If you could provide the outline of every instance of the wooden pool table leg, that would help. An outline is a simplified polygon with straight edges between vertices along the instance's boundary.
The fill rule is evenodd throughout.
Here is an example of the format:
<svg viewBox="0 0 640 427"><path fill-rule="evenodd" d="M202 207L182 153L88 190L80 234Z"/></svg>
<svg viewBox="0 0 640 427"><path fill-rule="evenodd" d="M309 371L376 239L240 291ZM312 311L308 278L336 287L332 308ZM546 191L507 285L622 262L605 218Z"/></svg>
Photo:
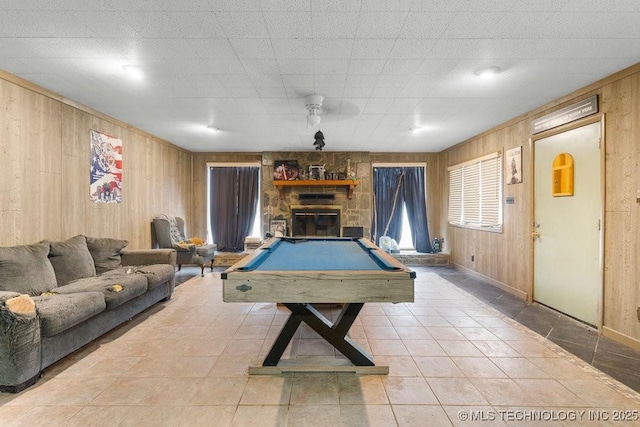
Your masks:
<svg viewBox="0 0 640 427"><path fill-rule="evenodd" d="M292 312L263 363L263 366L276 366L299 325L303 321L344 355L356 366L375 366L373 359L359 346L346 335L365 303L353 303L345 304L335 323L332 323L311 305L296 303L285 303L284 305Z"/></svg>
<svg viewBox="0 0 640 427"><path fill-rule="evenodd" d="M271 349L263 362L263 366L276 366L285 350L298 328L303 318L291 314L275 341Z"/></svg>

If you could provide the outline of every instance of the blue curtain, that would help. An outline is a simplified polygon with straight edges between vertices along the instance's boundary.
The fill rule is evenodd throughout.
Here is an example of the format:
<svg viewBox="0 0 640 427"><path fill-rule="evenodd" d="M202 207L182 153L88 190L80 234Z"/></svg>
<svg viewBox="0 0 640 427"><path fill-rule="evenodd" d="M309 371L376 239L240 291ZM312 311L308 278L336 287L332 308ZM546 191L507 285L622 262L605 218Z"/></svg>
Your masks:
<svg viewBox="0 0 640 427"><path fill-rule="evenodd" d="M212 228L212 236L214 241L218 246L218 251L233 252L242 252L244 248L244 241L249 234L253 225L258 206L259 194L259 167L211 167L210 172L210 220Z"/></svg>
<svg viewBox="0 0 640 427"><path fill-rule="evenodd" d="M424 169L421 167L405 167L404 170L404 201L407 213L408 220L411 228L412 239L415 248L417 252L426 253L432 252L427 220Z"/></svg>
<svg viewBox="0 0 640 427"><path fill-rule="evenodd" d="M428 227L426 205L424 167L374 167L373 175L374 207L374 214L372 228L372 240L379 245L379 237L386 235L399 242L402 234L402 204L405 204L413 242L417 252L428 253L432 252Z"/></svg>
<svg viewBox="0 0 640 427"><path fill-rule="evenodd" d="M373 190L374 206L372 230L372 239L378 245L380 236L388 236L399 242L402 232L402 203L403 199L402 190L402 184L404 173L402 168L388 168L374 168L373 173Z"/></svg>

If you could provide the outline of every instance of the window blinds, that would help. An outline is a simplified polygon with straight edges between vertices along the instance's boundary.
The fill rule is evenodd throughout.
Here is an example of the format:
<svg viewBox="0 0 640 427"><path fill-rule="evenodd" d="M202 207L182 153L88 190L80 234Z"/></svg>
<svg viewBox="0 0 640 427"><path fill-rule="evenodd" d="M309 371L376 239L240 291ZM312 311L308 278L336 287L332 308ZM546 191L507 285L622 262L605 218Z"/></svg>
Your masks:
<svg viewBox="0 0 640 427"><path fill-rule="evenodd" d="M463 227L485 229L493 231L501 231L502 219L501 191L502 187L501 160L501 153L498 152L467 162L449 167L449 201L448 220L450 224Z"/></svg>

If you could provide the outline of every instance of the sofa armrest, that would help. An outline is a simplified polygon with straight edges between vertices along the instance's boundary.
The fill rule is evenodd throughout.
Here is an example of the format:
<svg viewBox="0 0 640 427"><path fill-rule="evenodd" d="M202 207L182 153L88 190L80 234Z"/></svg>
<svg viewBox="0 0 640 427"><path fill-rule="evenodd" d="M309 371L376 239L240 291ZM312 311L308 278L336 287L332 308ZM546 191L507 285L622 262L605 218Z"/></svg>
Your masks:
<svg viewBox="0 0 640 427"><path fill-rule="evenodd" d="M166 264L176 265L176 250L172 249L144 249L140 250L121 250L122 266L137 265Z"/></svg>

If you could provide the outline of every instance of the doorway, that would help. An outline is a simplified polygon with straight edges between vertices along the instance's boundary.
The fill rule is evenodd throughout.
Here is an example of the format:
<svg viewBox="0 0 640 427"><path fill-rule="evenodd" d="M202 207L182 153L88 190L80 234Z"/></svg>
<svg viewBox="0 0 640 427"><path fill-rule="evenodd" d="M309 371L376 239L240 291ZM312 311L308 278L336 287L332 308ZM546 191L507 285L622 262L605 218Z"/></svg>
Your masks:
<svg viewBox="0 0 640 427"><path fill-rule="evenodd" d="M602 278L602 219L603 196L602 187L602 123L599 121L534 141L534 223L533 234L534 266L533 295L534 300L598 328L601 322Z"/></svg>

